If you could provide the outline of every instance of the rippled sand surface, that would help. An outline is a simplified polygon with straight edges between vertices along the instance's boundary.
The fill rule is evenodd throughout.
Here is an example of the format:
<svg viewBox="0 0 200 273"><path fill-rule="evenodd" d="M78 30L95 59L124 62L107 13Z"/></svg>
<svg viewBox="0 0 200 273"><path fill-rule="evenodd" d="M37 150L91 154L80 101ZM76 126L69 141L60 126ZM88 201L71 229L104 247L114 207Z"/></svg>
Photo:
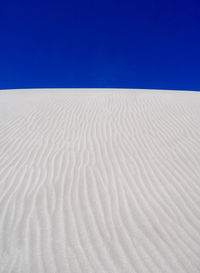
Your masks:
<svg viewBox="0 0 200 273"><path fill-rule="evenodd" d="M103 89L61 90L18 90L0 91L0 273L160 273L200 273L200 92L186 92L139 90L107 90Z"/></svg>

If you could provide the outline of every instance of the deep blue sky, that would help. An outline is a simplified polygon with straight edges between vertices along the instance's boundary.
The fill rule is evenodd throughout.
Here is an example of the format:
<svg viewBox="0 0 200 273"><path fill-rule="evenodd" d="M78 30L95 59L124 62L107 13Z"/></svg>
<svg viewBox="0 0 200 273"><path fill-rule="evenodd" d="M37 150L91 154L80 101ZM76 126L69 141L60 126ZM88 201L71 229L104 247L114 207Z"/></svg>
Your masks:
<svg viewBox="0 0 200 273"><path fill-rule="evenodd" d="M141 0L123 1L103 0L85 1L75 0L55 1L33 0L21 2L7 0L0 3L0 89L17 88L73 87L122 88L176 89L183 90L200 90L200 2L191 0L173 1L145 1Z"/></svg>

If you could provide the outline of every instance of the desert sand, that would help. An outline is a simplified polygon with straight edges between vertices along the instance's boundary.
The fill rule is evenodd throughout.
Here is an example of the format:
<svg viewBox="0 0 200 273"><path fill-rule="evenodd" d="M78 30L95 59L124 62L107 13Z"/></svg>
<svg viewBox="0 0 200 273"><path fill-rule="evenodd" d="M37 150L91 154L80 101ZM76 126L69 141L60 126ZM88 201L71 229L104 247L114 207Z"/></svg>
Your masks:
<svg viewBox="0 0 200 273"><path fill-rule="evenodd" d="M79 89L75 90L65 89L1 90L0 92L0 273L7 273L163 273L200 273L200 92L143 90Z"/></svg>

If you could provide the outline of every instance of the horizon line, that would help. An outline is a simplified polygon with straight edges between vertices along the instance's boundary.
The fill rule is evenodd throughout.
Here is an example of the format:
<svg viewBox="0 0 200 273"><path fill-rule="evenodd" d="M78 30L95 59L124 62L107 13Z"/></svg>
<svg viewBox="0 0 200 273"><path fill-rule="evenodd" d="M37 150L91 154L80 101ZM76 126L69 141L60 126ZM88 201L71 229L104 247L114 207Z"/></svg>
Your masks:
<svg viewBox="0 0 200 273"><path fill-rule="evenodd" d="M161 89L155 88L156 89L149 88L151 89L145 88L110 88L105 88L107 87L102 88L88 87L90 88L85 87L83 88L77 87L79 88L73 87L74 88L62 87L57 88L55 87L51 88L45 87L41 88L14 88L0 89L0 91L5 91L28 90L63 90L98 90L129 90L129 91L133 90L150 91L170 91L177 92L175 91L182 92L200 92L200 90L191 90L173 89Z"/></svg>

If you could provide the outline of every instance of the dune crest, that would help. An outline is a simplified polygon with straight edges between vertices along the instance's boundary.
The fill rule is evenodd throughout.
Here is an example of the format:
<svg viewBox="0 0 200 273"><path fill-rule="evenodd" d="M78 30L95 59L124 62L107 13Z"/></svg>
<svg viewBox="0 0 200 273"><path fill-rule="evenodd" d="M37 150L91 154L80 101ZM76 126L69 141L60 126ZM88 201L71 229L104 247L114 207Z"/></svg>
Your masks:
<svg viewBox="0 0 200 273"><path fill-rule="evenodd" d="M91 89L75 90L42 90L20 90L0 91L0 273L16 272L25 273L135 273L200 273L200 92L179 92L171 91Z"/></svg>

